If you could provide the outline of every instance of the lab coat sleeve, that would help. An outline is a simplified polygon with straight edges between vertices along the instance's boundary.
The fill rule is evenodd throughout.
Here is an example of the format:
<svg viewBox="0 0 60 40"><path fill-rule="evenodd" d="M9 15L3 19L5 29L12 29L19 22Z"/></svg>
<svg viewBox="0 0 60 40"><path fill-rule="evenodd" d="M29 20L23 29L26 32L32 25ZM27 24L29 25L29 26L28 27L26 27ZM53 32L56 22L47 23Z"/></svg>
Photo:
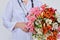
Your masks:
<svg viewBox="0 0 60 40"><path fill-rule="evenodd" d="M10 0L7 5L6 10L3 16L3 25L8 29L11 31L13 31L14 27L16 23L16 21L12 21L13 15L13 2L14 1Z"/></svg>

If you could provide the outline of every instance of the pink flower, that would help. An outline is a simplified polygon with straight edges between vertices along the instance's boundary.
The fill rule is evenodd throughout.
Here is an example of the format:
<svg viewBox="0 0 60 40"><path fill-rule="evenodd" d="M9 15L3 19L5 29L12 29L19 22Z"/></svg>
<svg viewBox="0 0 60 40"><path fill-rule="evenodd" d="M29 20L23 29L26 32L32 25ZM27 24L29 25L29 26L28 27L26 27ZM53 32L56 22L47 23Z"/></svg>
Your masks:
<svg viewBox="0 0 60 40"><path fill-rule="evenodd" d="M40 7L44 10L45 9L47 5L45 4Z"/></svg>
<svg viewBox="0 0 60 40"><path fill-rule="evenodd" d="M33 15L30 19L30 21L34 22L36 19L35 15L34 17Z"/></svg>
<svg viewBox="0 0 60 40"><path fill-rule="evenodd" d="M30 12L34 13L35 11L39 10L39 7L35 7L31 9Z"/></svg>
<svg viewBox="0 0 60 40"><path fill-rule="evenodd" d="M36 10L34 14L36 17L40 15L41 11L40 10L37 10L37 12Z"/></svg>
<svg viewBox="0 0 60 40"><path fill-rule="evenodd" d="M33 23L30 21L26 23L27 25L28 26L29 26Z"/></svg>
<svg viewBox="0 0 60 40"><path fill-rule="evenodd" d="M36 18L33 14L33 16L29 16L28 14L27 18L28 20L33 22L37 19Z"/></svg>
<svg viewBox="0 0 60 40"><path fill-rule="evenodd" d="M30 24L32 25L29 26L30 28L29 32L33 32L34 30L34 25Z"/></svg>
<svg viewBox="0 0 60 40"><path fill-rule="evenodd" d="M35 7L31 9L30 12L31 13L37 16L41 13L40 8L39 7Z"/></svg>
<svg viewBox="0 0 60 40"><path fill-rule="evenodd" d="M60 32L57 36L58 39L60 39Z"/></svg>
<svg viewBox="0 0 60 40"><path fill-rule="evenodd" d="M60 32L60 25L57 30Z"/></svg>
<svg viewBox="0 0 60 40"><path fill-rule="evenodd" d="M29 29L29 32L33 32L34 30L34 24L30 21L25 25L27 25L26 28Z"/></svg>

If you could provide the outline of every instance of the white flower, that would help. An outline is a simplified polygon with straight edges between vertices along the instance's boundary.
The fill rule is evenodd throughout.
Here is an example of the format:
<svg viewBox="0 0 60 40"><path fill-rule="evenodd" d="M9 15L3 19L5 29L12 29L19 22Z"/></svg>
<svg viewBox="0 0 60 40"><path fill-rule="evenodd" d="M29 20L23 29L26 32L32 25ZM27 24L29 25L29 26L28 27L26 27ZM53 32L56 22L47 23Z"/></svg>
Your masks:
<svg viewBox="0 0 60 40"><path fill-rule="evenodd" d="M38 29L37 33L38 31L38 34L42 34L42 30Z"/></svg>
<svg viewBox="0 0 60 40"><path fill-rule="evenodd" d="M39 29L37 28L34 29L38 32L39 32Z"/></svg>
<svg viewBox="0 0 60 40"><path fill-rule="evenodd" d="M34 29L37 31L37 34L42 34L42 30L37 28Z"/></svg>
<svg viewBox="0 0 60 40"><path fill-rule="evenodd" d="M58 22L60 23L60 13L58 12L56 12L56 16L54 17L56 17Z"/></svg>
<svg viewBox="0 0 60 40"><path fill-rule="evenodd" d="M33 37L33 40L35 40L35 36L31 36Z"/></svg>
<svg viewBox="0 0 60 40"><path fill-rule="evenodd" d="M58 23L56 22L54 23L53 23L52 27L53 25L53 29L58 29Z"/></svg>
<svg viewBox="0 0 60 40"><path fill-rule="evenodd" d="M41 24L41 19L40 21L39 19L35 21L36 26L37 25Z"/></svg>
<svg viewBox="0 0 60 40"><path fill-rule="evenodd" d="M57 18L58 23L60 23L60 18Z"/></svg>
<svg viewBox="0 0 60 40"><path fill-rule="evenodd" d="M46 23L48 24L51 24L52 22L52 20L50 19L46 19Z"/></svg>
<svg viewBox="0 0 60 40"><path fill-rule="evenodd" d="M33 40L38 40L38 38L33 38Z"/></svg>
<svg viewBox="0 0 60 40"><path fill-rule="evenodd" d="M40 24L36 21L35 24L38 25Z"/></svg>
<svg viewBox="0 0 60 40"><path fill-rule="evenodd" d="M56 16L54 17L59 18L60 18L60 13L58 12L56 12Z"/></svg>
<svg viewBox="0 0 60 40"><path fill-rule="evenodd" d="M42 34L41 30L40 32L39 30L38 34Z"/></svg>

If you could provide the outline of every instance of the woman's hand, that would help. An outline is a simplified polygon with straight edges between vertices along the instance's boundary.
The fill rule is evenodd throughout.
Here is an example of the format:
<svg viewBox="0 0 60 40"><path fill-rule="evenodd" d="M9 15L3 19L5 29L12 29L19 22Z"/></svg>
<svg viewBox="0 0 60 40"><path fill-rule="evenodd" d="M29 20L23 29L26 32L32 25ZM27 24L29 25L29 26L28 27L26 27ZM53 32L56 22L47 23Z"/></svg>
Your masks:
<svg viewBox="0 0 60 40"><path fill-rule="evenodd" d="M26 28L26 23L22 22L18 22L17 24L16 22L15 28L19 28L26 32L30 31Z"/></svg>

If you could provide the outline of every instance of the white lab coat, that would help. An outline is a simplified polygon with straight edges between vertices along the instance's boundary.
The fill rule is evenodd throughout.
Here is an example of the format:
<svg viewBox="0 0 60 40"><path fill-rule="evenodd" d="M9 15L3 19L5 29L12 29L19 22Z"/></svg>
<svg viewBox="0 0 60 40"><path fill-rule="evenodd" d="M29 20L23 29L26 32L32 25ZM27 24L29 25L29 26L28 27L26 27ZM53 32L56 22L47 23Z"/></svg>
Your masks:
<svg viewBox="0 0 60 40"><path fill-rule="evenodd" d="M25 10L25 13L19 5L17 1L18 0L10 0L8 3L5 13L3 16L3 22L6 28L10 30L12 33L12 40L32 40L32 33L29 32L27 33L23 31L19 28L17 28L13 30L14 27L17 22L27 22L28 21L26 17L25 16L27 12L28 11L31 9L31 0L28 0L28 4L26 4L28 5L23 5L22 3L23 9L24 7L25 6L25 9L26 7L27 11L24 9ZM41 0L34 0L34 7L41 6L43 4L39 1ZM22 1L20 0L19 0L20 2Z"/></svg>

